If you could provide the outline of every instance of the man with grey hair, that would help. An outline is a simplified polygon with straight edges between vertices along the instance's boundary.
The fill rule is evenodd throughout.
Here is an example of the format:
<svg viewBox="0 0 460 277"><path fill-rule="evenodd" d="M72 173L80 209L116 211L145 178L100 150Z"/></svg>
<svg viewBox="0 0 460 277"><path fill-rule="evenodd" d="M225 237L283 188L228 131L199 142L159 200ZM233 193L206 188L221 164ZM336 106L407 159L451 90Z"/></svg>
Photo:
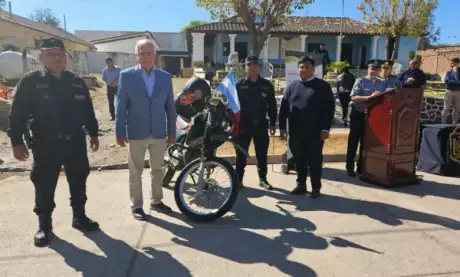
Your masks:
<svg viewBox="0 0 460 277"><path fill-rule="evenodd" d="M135 51L137 55L137 66L124 70L120 73L116 111L116 134L117 144L123 147L128 143L129 188L132 214L134 218L141 221L146 220L146 215L143 209L142 176L144 165L145 153L148 149L149 155L151 182L151 209L163 213L168 213L172 210L162 202L163 159L166 145L166 136L169 143L175 142L175 125L176 115L171 74L155 67L156 53L154 45L150 40L140 40L136 45Z"/></svg>

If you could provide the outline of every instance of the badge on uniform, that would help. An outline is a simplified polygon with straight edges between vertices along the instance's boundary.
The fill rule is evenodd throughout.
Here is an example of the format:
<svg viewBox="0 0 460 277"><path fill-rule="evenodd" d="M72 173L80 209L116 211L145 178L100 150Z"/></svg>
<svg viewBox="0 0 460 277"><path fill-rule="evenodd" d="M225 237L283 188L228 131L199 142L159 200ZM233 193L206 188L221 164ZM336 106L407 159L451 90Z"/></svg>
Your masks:
<svg viewBox="0 0 460 277"><path fill-rule="evenodd" d="M74 94L75 100L85 100L86 99L85 95L79 95L75 94L75 96Z"/></svg>
<svg viewBox="0 0 460 277"><path fill-rule="evenodd" d="M262 92L262 95L265 99L267 97L267 93L266 92Z"/></svg>

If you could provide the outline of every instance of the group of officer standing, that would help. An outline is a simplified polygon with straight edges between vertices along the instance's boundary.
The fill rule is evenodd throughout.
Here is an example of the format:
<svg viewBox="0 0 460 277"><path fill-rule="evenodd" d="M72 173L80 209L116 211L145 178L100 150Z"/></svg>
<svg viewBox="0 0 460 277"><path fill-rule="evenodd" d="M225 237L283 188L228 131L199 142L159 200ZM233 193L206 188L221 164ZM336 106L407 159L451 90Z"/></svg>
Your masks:
<svg viewBox="0 0 460 277"><path fill-rule="evenodd" d="M420 68L420 62L416 60L411 60L407 70L398 76L391 74L393 65L393 61L388 61L382 62L378 60L372 60L368 65L368 73L366 77L356 79L350 94L352 103L352 108L350 116L350 129L347 148L346 169L349 176L352 177L356 176L356 173L361 174L362 170L364 136L365 130L365 103L373 94L386 91L386 90L400 87L409 88L423 88L426 84L426 76ZM359 145L358 159L355 172L355 159L358 146Z"/></svg>
<svg viewBox="0 0 460 277"><path fill-rule="evenodd" d="M281 138L285 139L289 135L289 146L292 152L297 172L296 188L290 193L294 195L307 193L306 182L309 167L311 171L312 198L320 197L322 166L322 144L329 136L329 131L333 121L335 109L335 101L331 87L327 81L314 77L315 67L315 60L311 57L305 56L298 61L298 69L299 79L289 84L284 93L279 112L279 126ZM241 107L240 133L237 137L237 141L243 149L248 150L252 138L256 152L257 166L260 186L266 189L272 189L272 185L267 180L267 159L269 140L267 128L272 136L276 133L277 107L273 85L270 81L261 77L259 73L258 57L250 56L246 58L245 66L246 76L238 81L236 85ZM243 186L244 169L246 165L246 158L237 151L236 170L239 177L241 186ZM286 121L290 121L287 129Z"/></svg>
<svg viewBox="0 0 460 277"><path fill-rule="evenodd" d="M95 152L99 148L98 125L89 91L83 80L74 74L66 70L67 58L63 42L55 37L40 41L40 58L44 66L43 70L28 73L19 81L9 115L10 127L8 131L12 144L14 157L18 160L25 161L29 156L26 143L32 151L34 158L31 179L35 187L35 203L34 212L38 215L39 227L34 237L35 246L46 246L52 237L52 213L55 207L54 198L57 181L63 165L70 188L70 202L73 212L72 227L84 231L99 230L99 224L88 218L85 212L86 196L86 181L90 171L87 150L86 135L90 137L90 148ZM322 148L324 141L328 139L335 112L335 99L329 83L314 76L315 68L315 59L307 56L301 58L298 63L299 79L290 83L285 90L278 116L274 88L270 81L261 77L259 71L258 56L248 56L245 62L246 77L239 80L236 85L241 107L240 132L235 139L243 149L248 150L251 140L254 141L260 186L266 189L273 189L267 178L267 158L270 135L275 135L278 117L281 139L289 138L289 146L294 157L297 174L296 186L291 193L295 195L307 193L306 181L309 168L312 187L311 198L320 197L322 170ZM376 91L383 91L390 87L422 85L426 83L417 70L416 61L411 61L411 69L396 80L394 76L387 74L380 78L382 64L370 63L368 76L356 80L351 93L352 107L350 133L348 144L347 169L350 175L354 175L354 160L358 142L362 145L364 130L364 107L362 102L366 100ZM104 74L104 79L108 84L108 95L109 105L113 105L113 99L118 82L119 68L114 66L112 59L106 59L108 67ZM237 151L236 170L242 187L247 159ZM361 171L361 149L357 172ZM111 117L114 118L113 107L110 106ZM391 63L385 63L384 68L389 67Z"/></svg>

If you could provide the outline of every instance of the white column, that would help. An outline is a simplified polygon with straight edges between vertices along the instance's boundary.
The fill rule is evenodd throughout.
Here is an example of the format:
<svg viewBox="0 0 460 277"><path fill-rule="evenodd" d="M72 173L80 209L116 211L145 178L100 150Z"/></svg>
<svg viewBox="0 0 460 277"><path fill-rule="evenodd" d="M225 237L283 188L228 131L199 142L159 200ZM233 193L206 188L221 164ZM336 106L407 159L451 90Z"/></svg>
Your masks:
<svg viewBox="0 0 460 277"><path fill-rule="evenodd" d="M270 35L269 35L266 40L264 44L263 51L264 64L266 65L268 64L269 52L269 41Z"/></svg>
<svg viewBox="0 0 460 277"><path fill-rule="evenodd" d="M300 37L301 41L300 52L304 52L306 51L305 47L306 49L306 38L309 36L307 35L301 35Z"/></svg>
<svg viewBox="0 0 460 277"><path fill-rule="evenodd" d="M378 46L378 42L379 36L374 36L372 42L372 59L377 59Z"/></svg>
<svg viewBox="0 0 460 277"><path fill-rule="evenodd" d="M228 34L228 35L230 39L230 53L236 52L235 51L235 39L237 35L235 34Z"/></svg>
<svg viewBox="0 0 460 277"><path fill-rule="evenodd" d="M192 33L192 39L193 37L192 44L193 42L192 57L192 62L204 62L204 39L205 33Z"/></svg>

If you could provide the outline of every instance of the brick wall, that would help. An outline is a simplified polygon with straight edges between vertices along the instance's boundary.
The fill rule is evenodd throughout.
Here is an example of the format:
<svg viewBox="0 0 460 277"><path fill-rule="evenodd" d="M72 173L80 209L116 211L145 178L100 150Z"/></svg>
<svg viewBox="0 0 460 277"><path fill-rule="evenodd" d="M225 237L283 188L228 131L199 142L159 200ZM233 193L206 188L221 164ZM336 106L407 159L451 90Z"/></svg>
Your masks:
<svg viewBox="0 0 460 277"><path fill-rule="evenodd" d="M456 57L460 57L460 45L456 45L458 46L453 46L434 48L423 50L417 51L417 54L421 56L422 60L422 65L421 67L424 72L430 74L438 74L443 78L446 72L450 70L450 60Z"/></svg>

